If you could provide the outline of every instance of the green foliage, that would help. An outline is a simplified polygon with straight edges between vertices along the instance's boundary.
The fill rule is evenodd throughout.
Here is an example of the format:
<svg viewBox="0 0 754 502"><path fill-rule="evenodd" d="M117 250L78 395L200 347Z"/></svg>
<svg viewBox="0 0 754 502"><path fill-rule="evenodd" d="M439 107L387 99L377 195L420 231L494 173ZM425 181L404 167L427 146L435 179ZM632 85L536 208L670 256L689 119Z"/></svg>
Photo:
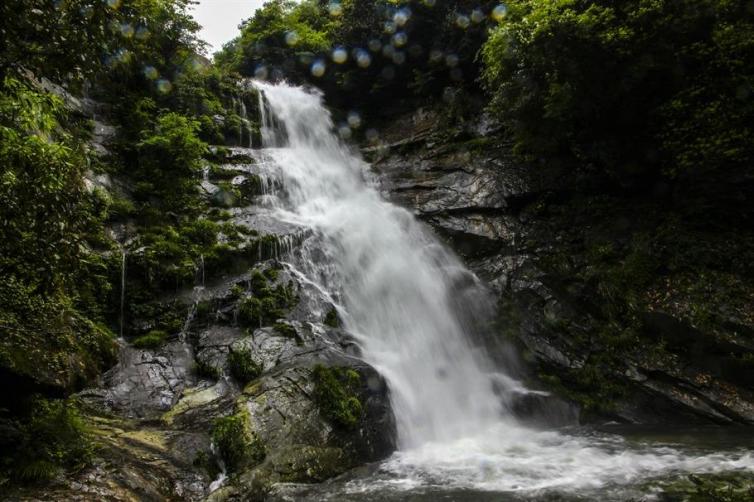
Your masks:
<svg viewBox="0 0 754 502"><path fill-rule="evenodd" d="M111 360L113 352L111 333L99 325L104 301L110 288L107 282L108 262L90 249L101 242L102 198L84 189L83 174L88 160L70 131L75 125L63 108L61 101L26 81L5 77L0 91L0 367L38 383L68 390L94 377L99 369Z"/></svg>
<svg viewBox="0 0 754 502"><path fill-rule="evenodd" d="M287 311L294 307L298 300L295 294L292 282L286 285L280 284L273 288L268 283L268 276L254 268L251 275L251 289L252 295L241 299L238 305L238 317L241 324L251 327L257 327L268 325L285 316ZM267 272L267 275L278 277L276 273Z"/></svg>
<svg viewBox="0 0 754 502"><path fill-rule="evenodd" d="M328 367L321 365L316 365L312 371L312 377L315 387L314 396L322 415L336 425L346 428L354 428L361 420L363 408L358 396L361 380L359 373L352 369L336 367Z"/></svg>
<svg viewBox="0 0 754 502"><path fill-rule="evenodd" d="M228 358L228 363L231 375L242 385L246 385L261 375L263 369L254 360L250 349L243 349L235 350L231 349Z"/></svg>
<svg viewBox="0 0 754 502"><path fill-rule="evenodd" d="M324 320L324 324L333 328L339 328L341 323L336 307L332 307L327 313Z"/></svg>
<svg viewBox="0 0 754 502"><path fill-rule="evenodd" d="M258 464L263 460L266 454L263 443L248 428L248 417L244 412L234 415L217 419L214 424L212 432L212 439L229 473L234 473L251 464Z"/></svg>
<svg viewBox="0 0 754 502"><path fill-rule="evenodd" d="M357 108L366 114L382 115L387 105L393 105L407 98L423 100L429 95L440 95L445 87L472 87L477 76L477 67L474 60L491 24L489 16L460 28L456 18L477 8L488 14L498 2L461 0L452 2L438 2L432 5L419 1L367 0L344 0L339 2L274 0L268 3L242 26L241 35L215 55L215 61L221 68L248 76L282 78L301 83L311 83L323 89L329 102L337 108ZM342 48L348 55L346 61L339 63L333 61L332 55L335 48ZM312 66L316 61L324 66L324 74L312 75ZM393 26L395 15L405 16L405 23Z"/></svg>
<svg viewBox="0 0 754 502"><path fill-rule="evenodd" d="M139 156L139 169L136 175L142 180L147 181L152 185L149 192L152 197L158 197L166 209L179 210L187 208L196 197L196 181L200 168L200 160L208 146L198 138L200 122L172 112L158 116L154 129L143 133L143 138L137 145Z"/></svg>
<svg viewBox="0 0 754 502"><path fill-rule="evenodd" d="M166 332L161 330L153 330L144 335L137 338L132 342L134 347L142 349L156 349L162 346L170 335Z"/></svg>
<svg viewBox="0 0 754 502"><path fill-rule="evenodd" d="M722 0L644 1L560 0L552 2L516 0L508 2L508 15L490 37L483 50L485 85L493 97L492 107L514 136L517 150L532 160L573 161L594 166L620 179L645 174L687 176L750 163L754 152L754 106L751 99L754 62L754 24L748 3Z"/></svg>
<svg viewBox="0 0 754 502"><path fill-rule="evenodd" d="M274 323L273 327L275 331L284 336L291 338L297 338L298 334L295 327L287 323Z"/></svg>
<svg viewBox="0 0 754 502"><path fill-rule="evenodd" d="M8 473L12 480L21 483L32 483L49 481L66 471L82 467L91 460L93 448L83 421L74 402L63 400L48 400L40 397L36 397L31 400L27 413L21 418L4 425L0 438L0 442L4 447L0 456L0 469Z"/></svg>

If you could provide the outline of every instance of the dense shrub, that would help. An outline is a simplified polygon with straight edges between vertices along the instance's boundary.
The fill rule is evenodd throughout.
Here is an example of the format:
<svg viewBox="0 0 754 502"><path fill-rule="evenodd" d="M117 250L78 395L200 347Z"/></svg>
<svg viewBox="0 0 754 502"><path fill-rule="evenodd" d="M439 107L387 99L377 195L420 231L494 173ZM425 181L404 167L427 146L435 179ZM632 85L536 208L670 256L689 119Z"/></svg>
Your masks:
<svg viewBox="0 0 754 502"><path fill-rule="evenodd" d="M25 483L48 481L54 478L66 469L73 469L83 466L91 460L93 445L89 439L85 425L74 402L62 400L49 400L39 397L31 399L27 414L20 419L7 422L0 421L2 428L0 432L0 452L0 468L9 474L13 480Z"/></svg>
<svg viewBox="0 0 754 502"><path fill-rule="evenodd" d="M754 151L754 72L754 13L749 2L718 0L643 1L575 0L542 1L514 0L508 3L507 15L483 48L484 82L493 99L492 107L514 135L518 151L533 160L573 161L611 173L617 179L660 172L670 176L693 175L751 162Z"/></svg>

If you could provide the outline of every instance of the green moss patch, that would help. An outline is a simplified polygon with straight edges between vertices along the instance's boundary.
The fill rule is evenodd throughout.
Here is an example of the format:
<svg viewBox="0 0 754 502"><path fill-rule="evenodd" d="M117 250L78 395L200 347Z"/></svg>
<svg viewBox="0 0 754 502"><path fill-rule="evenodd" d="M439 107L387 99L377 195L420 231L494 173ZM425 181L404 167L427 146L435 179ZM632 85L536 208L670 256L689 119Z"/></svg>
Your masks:
<svg viewBox="0 0 754 502"><path fill-rule="evenodd" d="M244 413L221 418L215 421L211 436L214 443L229 473L237 472L247 466L260 463L265 458L266 454L264 445L248 427L248 418Z"/></svg>
<svg viewBox="0 0 754 502"><path fill-rule="evenodd" d="M167 332L159 330L153 330L148 333L135 339L132 343L134 347L142 349L156 349L164 345L169 336Z"/></svg>
<svg viewBox="0 0 754 502"><path fill-rule="evenodd" d="M249 349L241 349L237 350L231 349L228 358L229 369L231 374L240 384L244 386L261 375L262 369L260 365L255 362Z"/></svg>
<svg viewBox="0 0 754 502"><path fill-rule="evenodd" d="M361 378L358 372L350 368L332 367L318 365L313 368L312 377L315 387L314 394L315 400L319 407L321 415L336 425L346 428L354 428L359 422L363 413L363 407L357 393L361 383Z"/></svg>

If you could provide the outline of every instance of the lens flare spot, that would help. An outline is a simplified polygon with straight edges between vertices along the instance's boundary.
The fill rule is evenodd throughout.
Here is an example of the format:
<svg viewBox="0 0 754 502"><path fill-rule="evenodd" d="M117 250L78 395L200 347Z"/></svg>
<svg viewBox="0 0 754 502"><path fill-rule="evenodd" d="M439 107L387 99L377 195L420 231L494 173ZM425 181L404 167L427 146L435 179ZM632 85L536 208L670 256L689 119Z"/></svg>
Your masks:
<svg viewBox="0 0 754 502"><path fill-rule="evenodd" d="M267 67L264 65L259 65L255 68L254 72L254 76L256 79L263 80L267 79L269 73Z"/></svg>
<svg viewBox="0 0 754 502"><path fill-rule="evenodd" d="M285 37L285 41L287 45L292 47L298 44L300 38L296 31L290 31L286 33Z"/></svg>
<svg viewBox="0 0 754 502"><path fill-rule="evenodd" d="M119 30L121 34L124 38L132 38L134 35L135 31L133 27L130 23L121 23L119 27Z"/></svg>
<svg viewBox="0 0 754 502"><path fill-rule="evenodd" d="M410 9L406 8L402 8L396 12L393 16L393 22L397 25L395 26L401 27L405 25L411 17L411 13Z"/></svg>
<svg viewBox="0 0 754 502"><path fill-rule="evenodd" d="M353 129L357 129L361 127L362 121L360 114L356 111L351 111L348 115L347 120L349 127Z"/></svg>
<svg viewBox="0 0 754 502"><path fill-rule="evenodd" d="M146 66L143 70L143 74L147 79L154 80L158 78L159 74L156 68L152 66Z"/></svg>
<svg viewBox="0 0 754 502"><path fill-rule="evenodd" d="M337 47L339 48L334 49L331 56L332 60L337 64L342 64L346 62L348 58L348 54L346 50L341 47Z"/></svg>
<svg viewBox="0 0 754 502"><path fill-rule="evenodd" d="M478 9L474 9L471 14L471 20L474 24L478 24L485 20L485 16L482 10Z"/></svg>
<svg viewBox="0 0 754 502"><path fill-rule="evenodd" d="M352 131L350 127L345 123L341 123L338 127L338 133L341 138L345 140L350 139L352 136Z"/></svg>
<svg viewBox="0 0 754 502"><path fill-rule="evenodd" d="M396 32L397 28L397 26L395 22L391 21L387 21L386 23L385 21L383 28L384 32L388 34L392 34Z"/></svg>
<svg viewBox="0 0 754 502"><path fill-rule="evenodd" d="M371 39L368 43L368 47L370 51L375 52L379 52L382 48L382 43L380 40L376 39Z"/></svg>
<svg viewBox="0 0 754 502"><path fill-rule="evenodd" d="M371 64L371 57L367 51L361 50L357 50L355 58L357 63L359 67L364 68L368 68Z"/></svg>
<svg viewBox="0 0 754 502"><path fill-rule="evenodd" d="M497 21L503 21L506 16L508 12L508 7L504 4L500 4L494 8L492 12L492 18Z"/></svg>
<svg viewBox="0 0 754 502"><path fill-rule="evenodd" d="M330 15L336 17L342 15L343 11L343 8L340 2L341 1L334 0L336 1L331 1L328 5L328 11Z"/></svg>
<svg viewBox="0 0 754 502"><path fill-rule="evenodd" d="M325 62L321 60L316 60L312 65L310 71L313 76L318 78L323 76L326 70L326 66Z"/></svg>
<svg viewBox="0 0 754 502"><path fill-rule="evenodd" d="M408 41L408 37L406 33L404 32L399 32L395 34L394 34L392 38L392 44L396 47L401 47L405 45Z"/></svg>
<svg viewBox="0 0 754 502"><path fill-rule="evenodd" d="M429 57L429 61L432 63L437 63L441 62L444 58L444 53L440 50L435 49L430 51Z"/></svg>
<svg viewBox="0 0 754 502"><path fill-rule="evenodd" d="M402 65L406 60L406 55L404 52L400 51L395 51L392 57L393 63L397 65Z"/></svg>
<svg viewBox="0 0 754 502"><path fill-rule="evenodd" d="M468 16L463 14L457 14L455 18L455 22L456 26L462 29L464 29L468 28L470 24L470 20Z"/></svg>
<svg viewBox="0 0 754 502"><path fill-rule="evenodd" d="M159 79L156 84L158 92L163 93L161 94L166 94L172 91L173 86L171 82L166 79Z"/></svg>

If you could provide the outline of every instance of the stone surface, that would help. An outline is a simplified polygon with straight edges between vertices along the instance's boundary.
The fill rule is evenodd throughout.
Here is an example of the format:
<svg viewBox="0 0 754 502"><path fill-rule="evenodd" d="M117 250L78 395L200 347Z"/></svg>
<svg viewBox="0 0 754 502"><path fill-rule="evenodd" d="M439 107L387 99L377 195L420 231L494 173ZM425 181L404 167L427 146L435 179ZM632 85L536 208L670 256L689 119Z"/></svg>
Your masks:
<svg viewBox="0 0 754 502"><path fill-rule="evenodd" d="M388 198L414 212L437 232L489 286L500 300L502 336L518 345L532 369L564 377L583 368L593 355L604 349L589 340L601 321L598 314L601 307L590 285L576 280L573 273L556 274L539 266L542 260L561 249L570 249L563 226L573 224L566 218L554 219L546 211L549 198L556 197L574 183L553 167L526 167L516 163L509 142L495 133L499 130L484 117L466 124L464 135L453 137L442 127L437 113L424 109L397 118L380 132L385 144L364 149L364 156L371 161ZM605 376L620 383L625 394L611 396L613 410L606 416L583 418L616 420L635 423L673 422L754 423L754 395L747 386L713 377L726 363L726 354L746 354L752 350L747 324L739 321L720 334L700 333L678 316L655 312L641 318L653 339L670 339L706 347L706 355L689 359L681 356L654 357L651 350L636 346L617 366L601 368ZM590 266L589 257L572 253L567 257L575 271ZM616 228L632 222L616 219ZM533 385L538 385L534 374L527 374ZM572 384L564 380L565 391ZM521 410L532 408L523 402Z"/></svg>

